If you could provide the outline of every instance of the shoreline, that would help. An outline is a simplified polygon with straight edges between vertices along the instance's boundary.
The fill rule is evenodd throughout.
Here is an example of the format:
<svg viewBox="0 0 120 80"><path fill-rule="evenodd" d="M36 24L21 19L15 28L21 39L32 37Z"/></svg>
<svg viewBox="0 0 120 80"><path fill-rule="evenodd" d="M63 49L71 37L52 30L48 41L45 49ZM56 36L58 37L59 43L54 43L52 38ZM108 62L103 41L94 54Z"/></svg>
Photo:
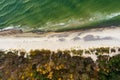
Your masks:
<svg viewBox="0 0 120 80"><path fill-rule="evenodd" d="M23 31L22 29L16 28L14 30L14 28L2 30L0 32L0 37L38 37L45 36L51 34L67 33L81 32L82 33L90 32L101 31L109 29L109 30L114 29L120 29L120 27L118 26L112 26L110 27L105 27L101 28L103 27L97 28L83 29L74 30L62 31L40 31L42 30L34 31Z"/></svg>

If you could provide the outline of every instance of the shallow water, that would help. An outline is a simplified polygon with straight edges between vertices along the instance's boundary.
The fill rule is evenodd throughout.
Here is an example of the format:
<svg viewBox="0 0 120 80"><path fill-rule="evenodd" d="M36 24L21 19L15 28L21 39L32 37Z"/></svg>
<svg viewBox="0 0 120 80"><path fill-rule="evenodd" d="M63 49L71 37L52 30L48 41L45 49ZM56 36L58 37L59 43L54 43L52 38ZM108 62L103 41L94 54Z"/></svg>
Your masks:
<svg viewBox="0 0 120 80"><path fill-rule="evenodd" d="M9 26L16 27L21 27L27 29L35 29L50 30L54 31L55 30L66 30L71 29L69 30L82 28L99 27L103 27L115 25L119 25L120 23L120 4L119 6L120 0L80 0L0 0L0 28L4 28Z"/></svg>

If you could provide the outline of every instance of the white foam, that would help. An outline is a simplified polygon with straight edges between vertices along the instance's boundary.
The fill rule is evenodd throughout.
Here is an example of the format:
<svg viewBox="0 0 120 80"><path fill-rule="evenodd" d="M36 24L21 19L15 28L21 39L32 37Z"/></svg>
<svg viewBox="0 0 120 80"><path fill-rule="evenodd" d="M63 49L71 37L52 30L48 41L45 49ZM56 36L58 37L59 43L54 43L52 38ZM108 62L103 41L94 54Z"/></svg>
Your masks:
<svg viewBox="0 0 120 80"><path fill-rule="evenodd" d="M120 15L120 12L116 13L113 13L105 17L109 19Z"/></svg>

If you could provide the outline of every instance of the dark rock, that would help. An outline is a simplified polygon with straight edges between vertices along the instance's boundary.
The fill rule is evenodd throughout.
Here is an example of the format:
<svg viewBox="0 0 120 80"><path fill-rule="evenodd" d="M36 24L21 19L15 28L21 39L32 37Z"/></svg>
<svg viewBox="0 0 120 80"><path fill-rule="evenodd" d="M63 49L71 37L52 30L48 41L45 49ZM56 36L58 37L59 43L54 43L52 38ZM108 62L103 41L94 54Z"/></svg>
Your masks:
<svg viewBox="0 0 120 80"><path fill-rule="evenodd" d="M65 39L64 38L60 38L59 41L65 41Z"/></svg>
<svg viewBox="0 0 120 80"><path fill-rule="evenodd" d="M106 37L100 38L100 36L87 35L84 37L83 36L84 41L89 41L102 40L110 40L114 38L108 36Z"/></svg>
<svg viewBox="0 0 120 80"><path fill-rule="evenodd" d="M81 39L81 38L77 36L78 37L74 37L72 40L76 41Z"/></svg>

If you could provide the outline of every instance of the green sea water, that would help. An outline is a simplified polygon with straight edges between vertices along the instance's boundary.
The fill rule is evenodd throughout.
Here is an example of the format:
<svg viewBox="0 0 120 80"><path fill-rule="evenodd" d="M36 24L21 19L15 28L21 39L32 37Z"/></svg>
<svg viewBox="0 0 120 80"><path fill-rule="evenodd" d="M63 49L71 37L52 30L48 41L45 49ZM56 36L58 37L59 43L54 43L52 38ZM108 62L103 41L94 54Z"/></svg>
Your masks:
<svg viewBox="0 0 120 80"><path fill-rule="evenodd" d="M120 23L120 0L0 0L0 28L5 28L11 26L16 27L20 27L26 29L37 29L49 31L49 30L53 31L62 30L69 30L85 28L92 28L112 26L118 26Z"/></svg>

